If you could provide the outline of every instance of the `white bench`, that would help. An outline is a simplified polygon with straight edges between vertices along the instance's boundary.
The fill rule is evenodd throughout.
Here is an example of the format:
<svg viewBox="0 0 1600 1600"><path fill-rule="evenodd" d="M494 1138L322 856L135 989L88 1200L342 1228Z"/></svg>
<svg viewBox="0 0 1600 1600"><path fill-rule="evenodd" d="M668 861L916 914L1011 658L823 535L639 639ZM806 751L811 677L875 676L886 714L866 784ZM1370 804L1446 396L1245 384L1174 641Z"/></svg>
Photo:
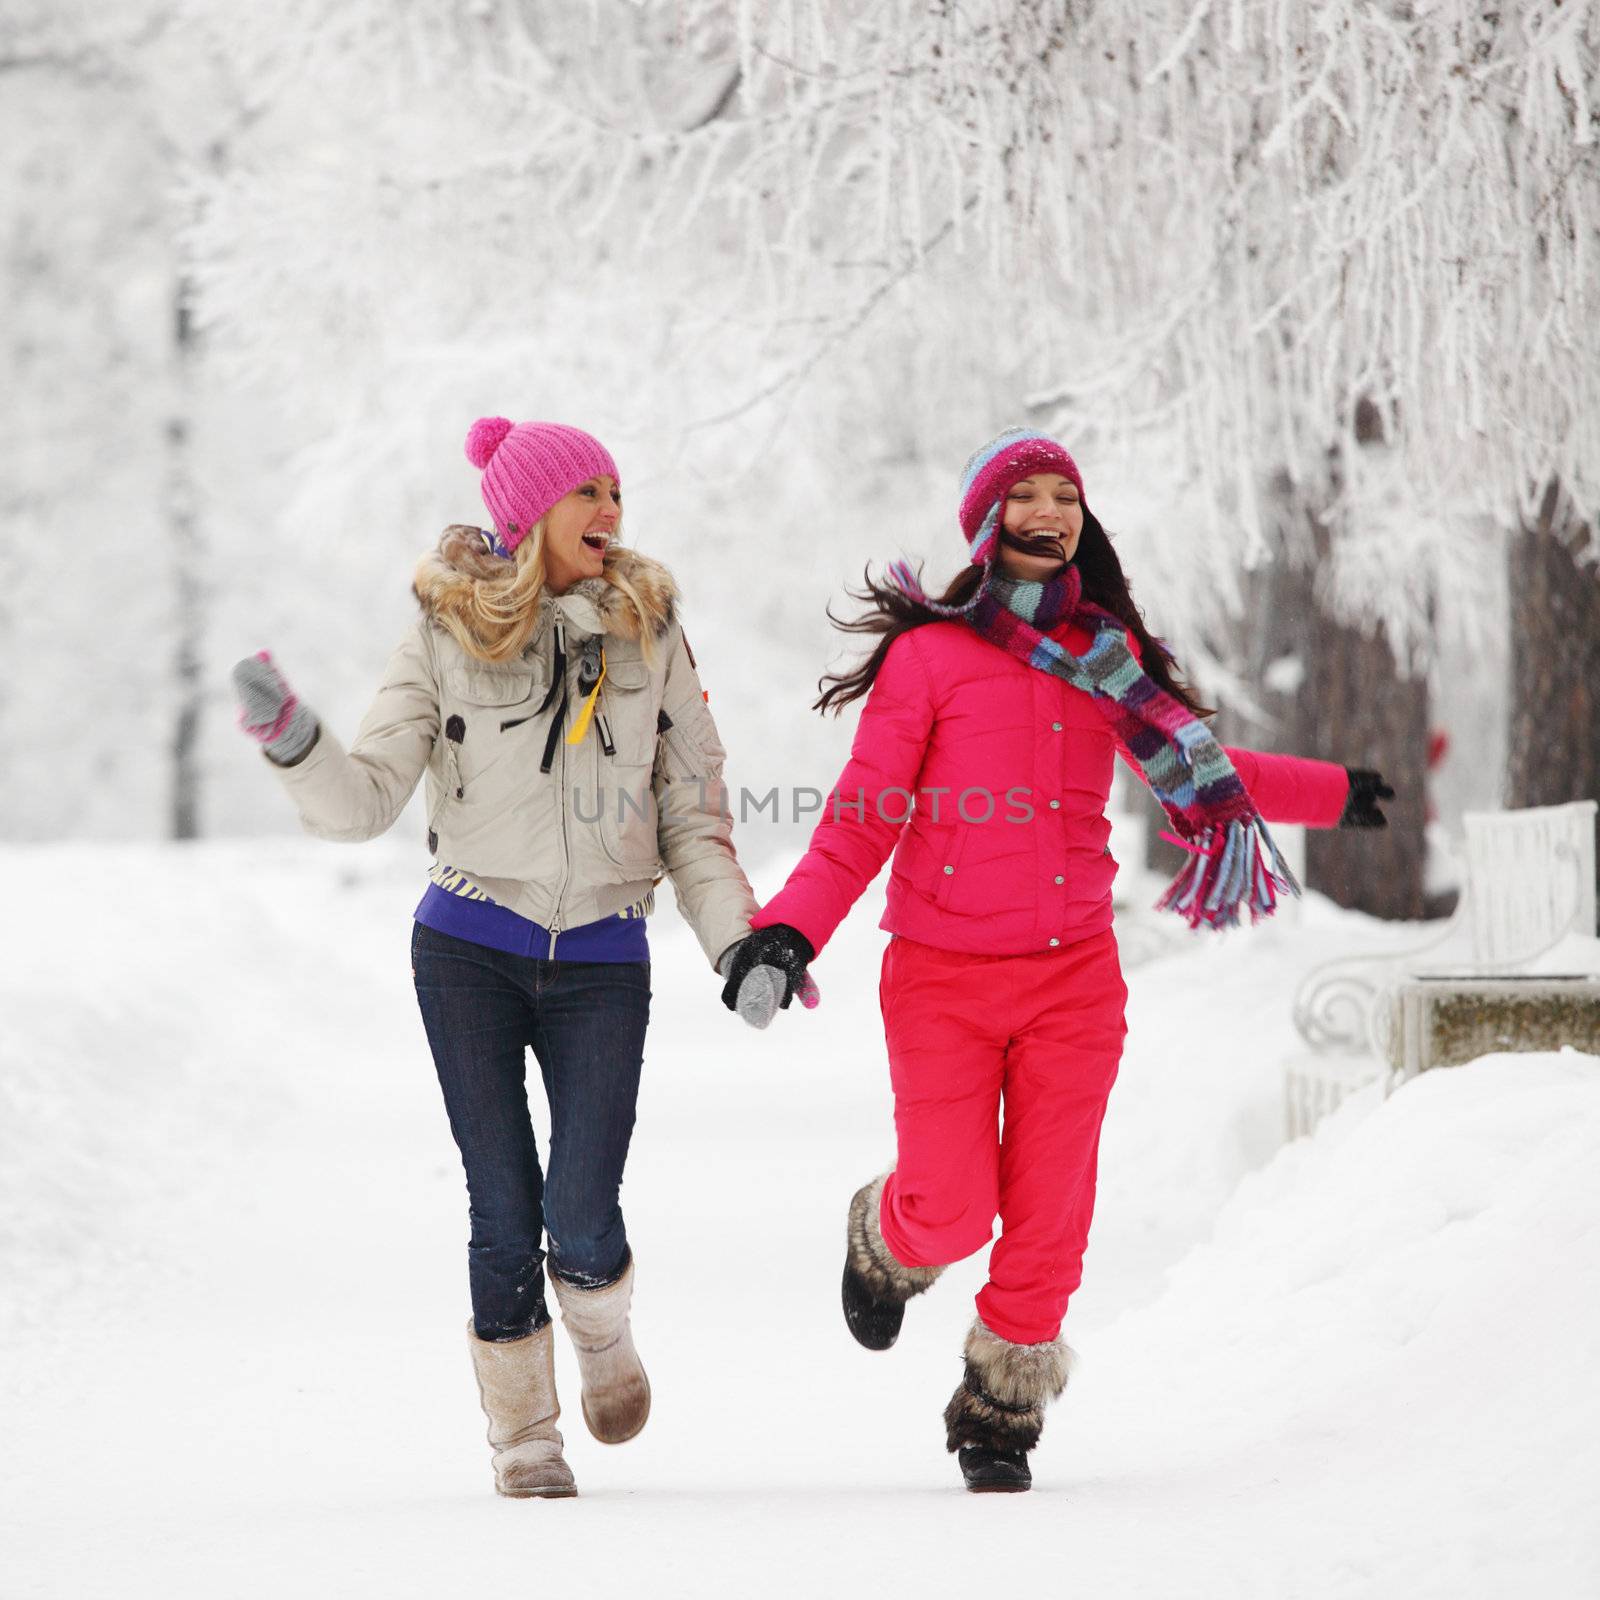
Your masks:
<svg viewBox="0 0 1600 1600"><path fill-rule="evenodd" d="M1290 1138L1302 1135L1350 1094L1381 1080L1387 1088L1431 1064L1425 1009L1414 996L1411 1027L1401 1027L1401 992L1409 980L1431 973L1434 997L1442 980L1468 987L1474 980L1534 978L1531 968L1563 942L1579 935L1579 976L1600 969L1596 956L1595 830L1597 803L1591 800L1554 806L1465 815L1467 878L1457 910L1438 933L1404 950L1340 958L1312 969L1297 987L1293 1021L1311 1051L1287 1065L1286 1112Z"/></svg>

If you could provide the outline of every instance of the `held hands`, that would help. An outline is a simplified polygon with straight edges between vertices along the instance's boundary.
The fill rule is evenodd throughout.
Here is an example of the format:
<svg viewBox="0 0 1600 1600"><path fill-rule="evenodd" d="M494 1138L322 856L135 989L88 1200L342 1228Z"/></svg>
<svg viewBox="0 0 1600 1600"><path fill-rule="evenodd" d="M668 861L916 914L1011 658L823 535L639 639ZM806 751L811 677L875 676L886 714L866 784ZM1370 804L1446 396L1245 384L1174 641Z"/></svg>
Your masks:
<svg viewBox="0 0 1600 1600"><path fill-rule="evenodd" d="M724 952L718 963L718 970L727 980L721 995L724 1005L737 1012L748 1024L761 1030L768 1026L779 1009L787 1009L797 994L803 1006L813 1009L821 997L806 968L816 953L802 934L786 923L755 930Z"/></svg>
<svg viewBox="0 0 1600 1600"><path fill-rule="evenodd" d="M269 759L282 766L294 765L308 753L318 736L319 724L311 710L299 702L273 663L270 652L264 650L235 664L231 674L240 705L238 716L240 728L260 743Z"/></svg>
<svg viewBox="0 0 1600 1600"><path fill-rule="evenodd" d="M1386 828L1389 823L1376 802L1395 799L1395 790L1387 784L1380 773L1370 769L1346 768L1350 782L1349 791L1338 826L1346 828Z"/></svg>

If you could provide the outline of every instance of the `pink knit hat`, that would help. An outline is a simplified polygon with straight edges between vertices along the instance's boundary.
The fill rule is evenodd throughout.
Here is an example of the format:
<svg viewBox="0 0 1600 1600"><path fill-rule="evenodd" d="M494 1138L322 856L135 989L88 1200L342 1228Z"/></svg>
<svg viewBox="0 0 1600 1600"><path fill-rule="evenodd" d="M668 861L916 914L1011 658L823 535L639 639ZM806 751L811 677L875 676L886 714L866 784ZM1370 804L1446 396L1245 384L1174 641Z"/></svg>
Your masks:
<svg viewBox="0 0 1600 1600"><path fill-rule="evenodd" d="M468 459L482 470L481 493L507 552L513 551L553 505L592 476L609 475L620 485L620 476L609 451L587 432L566 425L540 422L514 424L502 416L477 419L470 429L465 446Z"/></svg>

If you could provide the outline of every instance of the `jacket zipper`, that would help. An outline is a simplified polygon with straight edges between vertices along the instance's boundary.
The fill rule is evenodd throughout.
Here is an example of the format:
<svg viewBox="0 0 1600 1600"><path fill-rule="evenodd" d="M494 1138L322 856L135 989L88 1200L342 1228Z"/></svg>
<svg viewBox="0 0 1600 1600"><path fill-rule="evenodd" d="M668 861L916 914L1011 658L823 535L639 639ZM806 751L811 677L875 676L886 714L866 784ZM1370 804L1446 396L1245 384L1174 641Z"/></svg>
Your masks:
<svg viewBox="0 0 1600 1600"><path fill-rule="evenodd" d="M703 777L702 763L694 756L682 735L674 727L667 735L669 745L675 750L684 770L682 775L685 780L693 781Z"/></svg>
<svg viewBox="0 0 1600 1600"><path fill-rule="evenodd" d="M464 796L459 764L459 740L449 738L447 733L445 759L439 800L428 820L429 834L436 833L440 819L447 809L452 798L460 799Z"/></svg>
<svg viewBox="0 0 1600 1600"><path fill-rule="evenodd" d="M562 868L557 887L555 907L549 929L550 941L547 959L555 960L558 937L561 930L562 902L571 868L569 843L566 824L566 743L564 737L558 739L557 768L558 826L561 840ZM561 648L561 624L557 621L557 648Z"/></svg>
<svg viewBox="0 0 1600 1600"><path fill-rule="evenodd" d="M562 870L557 889L555 906L549 931L550 939L547 959L555 960L558 937L561 930L562 901L570 871L570 859L565 818L565 750L564 743L559 762L561 784L558 822L561 838L562 860Z"/></svg>

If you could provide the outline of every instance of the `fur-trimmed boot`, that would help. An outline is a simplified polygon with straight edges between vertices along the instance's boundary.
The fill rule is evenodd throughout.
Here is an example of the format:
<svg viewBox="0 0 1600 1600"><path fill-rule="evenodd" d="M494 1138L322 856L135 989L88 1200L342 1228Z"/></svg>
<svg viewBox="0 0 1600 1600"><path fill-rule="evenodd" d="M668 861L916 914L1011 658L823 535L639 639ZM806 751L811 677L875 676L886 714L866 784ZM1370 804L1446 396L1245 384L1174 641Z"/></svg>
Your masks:
<svg viewBox="0 0 1600 1600"><path fill-rule="evenodd" d="M889 1250L880 1229L880 1204L887 1172L858 1190L850 1202L847 1220L847 1254L842 1283L842 1302L846 1323L853 1337L866 1348L877 1351L888 1350L897 1341L908 1300L927 1290L945 1270L944 1266L909 1267L899 1262Z"/></svg>
<svg viewBox="0 0 1600 1600"><path fill-rule="evenodd" d="M497 1343L479 1339L469 1321L468 1337L483 1408L489 1422L488 1439L493 1448L496 1491L506 1497L571 1497L577 1493L573 1475L562 1454L563 1439L556 1426L560 1413L554 1382L552 1324L548 1322L525 1338Z"/></svg>
<svg viewBox="0 0 1600 1600"><path fill-rule="evenodd" d="M1070 1349L1059 1339L1038 1344L1018 1344L1002 1339L976 1318L965 1342L965 1375L944 1411L948 1450L957 1453L967 1488L974 1492L1017 1492L1029 1489L1032 1481L1027 1456L1040 1439L1046 1405L1064 1391L1073 1359Z"/></svg>
<svg viewBox="0 0 1600 1600"><path fill-rule="evenodd" d="M582 1381L581 1404L583 1416L592 1435L601 1442L618 1445L635 1437L645 1425L651 1408L651 1388L634 1346L629 1318L635 1266L631 1255L622 1276L612 1283L597 1289L583 1289L551 1275L564 1325L577 1354Z"/></svg>

